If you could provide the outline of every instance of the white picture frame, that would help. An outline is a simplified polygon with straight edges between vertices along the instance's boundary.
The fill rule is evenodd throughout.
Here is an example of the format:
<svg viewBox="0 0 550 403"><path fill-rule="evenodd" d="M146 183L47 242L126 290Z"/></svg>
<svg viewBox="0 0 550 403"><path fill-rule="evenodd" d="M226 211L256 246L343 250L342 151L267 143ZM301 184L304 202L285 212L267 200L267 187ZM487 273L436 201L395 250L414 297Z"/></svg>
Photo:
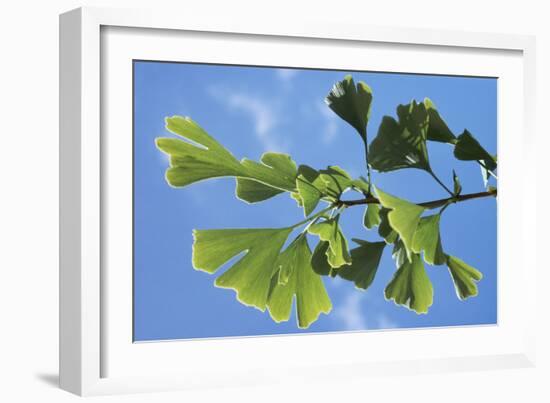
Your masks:
<svg viewBox="0 0 550 403"><path fill-rule="evenodd" d="M536 198L536 175L520 163L514 165L510 157L513 151L525 162L533 158L537 144L534 132L535 40L529 36L345 25L323 21L305 23L242 19L222 20L181 18L166 11L79 8L60 16L60 384L63 389L81 395L145 392L176 389L300 381L306 379L329 380L385 373L389 374L526 367L535 365L535 313L536 244L529 236L536 233L536 210L527 207L526 196ZM510 302L512 277L505 273L499 281L499 324L491 327L409 330L400 331L231 339L133 344L127 315L132 293L127 286L128 270L109 270L114 261L125 267L128 254L113 255L112 243L128 248L127 215L106 213L125 210L130 187L124 149L131 146L128 137L107 135L116 128L119 133L128 133L128 120L124 118L131 105L131 88L123 78L130 59L142 56L171 59L170 45L185 39L188 32L194 34L188 41L188 58L233 63L269 64L274 61L260 51L245 52L247 46L268 45L293 56L298 68L302 65L293 44L302 48L317 42L343 54L361 46L384 54L376 68L381 70L401 52L420 52L431 65L429 72L456 74L467 72L504 77L499 101L499 267L514 269L515 300ZM313 352L325 342L341 346L319 360ZM403 66L402 72L427 72L418 57ZM377 346L363 355L346 355L368 339ZM405 339L421 346L414 355L396 347ZM228 53L219 52L219 43L235 40ZM470 67L449 62L466 56L471 58ZM512 185L527 190L512 198ZM296 357L281 354L282 350L302 352ZM310 63L322 67L312 51ZM115 194L114 182L125 193ZM449 348L460 340L463 347ZM119 163L110 163L115 152ZM505 112L515 110L513 119Z"/></svg>

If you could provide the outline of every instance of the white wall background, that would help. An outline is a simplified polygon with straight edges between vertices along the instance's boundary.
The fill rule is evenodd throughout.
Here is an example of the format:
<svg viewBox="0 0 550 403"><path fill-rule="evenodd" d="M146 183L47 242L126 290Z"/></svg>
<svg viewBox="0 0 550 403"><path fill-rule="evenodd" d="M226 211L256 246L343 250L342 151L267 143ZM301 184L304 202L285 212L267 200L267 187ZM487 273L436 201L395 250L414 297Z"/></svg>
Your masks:
<svg viewBox="0 0 550 403"><path fill-rule="evenodd" d="M550 44L549 13L543 1L523 0L519 2L460 0L451 2L429 0L355 1L252 1L122 0L118 1L26 0L3 1L0 13L0 249L0 402L71 402L77 398L56 388L57 377L58 211L58 14L81 5L120 7L179 7L182 20L191 19L195 13L226 15L246 13L251 16L268 13L273 19L299 18L316 18L379 25L399 25L417 27L462 29L480 31L535 34L538 40L538 133L541 144L539 158L532 168L540 171L539 191L545 192L548 154L543 146L548 147L550 132L545 123L549 106ZM538 349L539 364L536 369L498 371L444 375L419 375L371 378L344 384L305 385L299 388L270 387L93 398L98 401L137 402L192 401L293 401L442 401L448 402L479 401L550 401L549 303L546 296L538 296L540 327ZM540 254L540 293L545 293L549 267ZM548 236L541 228L538 235L539 248L545 251ZM541 223L548 223L548 215L541 206L538 213Z"/></svg>

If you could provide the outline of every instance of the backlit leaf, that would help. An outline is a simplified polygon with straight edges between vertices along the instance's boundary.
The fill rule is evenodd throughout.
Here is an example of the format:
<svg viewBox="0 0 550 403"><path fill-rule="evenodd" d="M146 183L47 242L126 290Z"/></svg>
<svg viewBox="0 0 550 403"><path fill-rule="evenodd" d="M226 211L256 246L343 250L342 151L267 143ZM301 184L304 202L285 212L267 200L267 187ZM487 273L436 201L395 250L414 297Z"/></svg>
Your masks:
<svg viewBox="0 0 550 403"><path fill-rule="evenodd" d="M319 202L327 193L327 186L324 180L320 177L320 173L316 170L306 165L301 165L298 170L298 175L296 179L296 183L297 193L301 201L301 203L304 209L304 213L307 218L315 209Z"/></svg>
<svg viewBox="0 0 550 403"><path fill-rule="evenodd" d="M428 115L429 121L427 136L427 140L434 141L446 143L454 143L456 137L449 128L438 112L434 103L429 99L425 97L424 102Z"/></svg>
<svg viewBox="0 0 550 403"><path fill-rule="evenodd" d="M230 288L236 291L238 300L246 305L253 306L261 310L265 310L272 276L277 258L281 249L293 228L283 228L281 229L233 229L193 230L194 241L192 262L195 269L205 271L209 273L214 273L225 263L232 258L244 252L245 254L215 281L215 285L222 288Z"/></svg>
<svg viewBox="0 0 550 403"><path fill-rule="evenodd" d="M367 289L372 283L376 274L386 242L370 242L357 239L353 239L359 246L351 250L352 264L341 268L338 271L338 275L343 278L354 282L356 287L362 289Z"/></svg>
<svg viewBox="0 0 550 403"><path fill-rule="evenodd" d="M327 314L332 310L332 306L321 277L314 272L310 264L311 255L306 236L299 236L280 256L278 263L281 271L285 271L286 282L273 281L267 304L270 314L276 322L287 321L290 317L293 299L296 298L296 314L299 328L308 328L311 323L315 322L321 313ZM274 278L282 278L275 273Z"/></svg>
<svg viewBox="0 0 550 403"><path fill-rule="evenodd" d="M387 244L393 244L397 240L398 236L397 232L391 227L388 218L388 214L391 210L386 208L381 208L379 212L380 220L379 228L378 232L381 237L385 240Z"/></svg>
<svg viewBox="0 0 550 403"><path fill-rule="evenodd" d="M312 255L311 262L312 267L315 273L325 276L332 275L334 270L333 269L328 262L327 257L327 253L329 246L329 242L325 241L319 241L316 246Z"/></svg>
<svg viewBox="0 0 550 403"><path fill-rule="evenodd" d="M261 163L246 159L239 161L226 149L209 135L198 125L188 117L174 116L166 119L166 128L171 132L189 141L173 138L157 138L156 143L158 148L170 156L170 166L166 172L166 178L169 184L175 187L182 187L202 180L219 177L234 177L259 182L263 185L254 185L249 182L237 184L237 195L246 201L253 202L264 200L277 194L281 191L295 191L295 181L297 172L296 165L288 155L279 153L265 153L261 158ZM265 187L271 187L279 190L268 191Z"/></svg>
<svg viewBox="0 0 550 403"><path fill-rule="evenodd" d="M435 265L440 265L445 264L447 260L442 248L439 228L440 214L435 214L426 217L422 217L419 222L413 237L412 251L419 254L419 253L424 252L424 259L428 264Z"/></svg>
<svg viewBox="0 0 550 403"><path fill-rule="evenodd" d="M264 201L273 197L285 191L264 184L260 182L254 180L241 178L236 178L236 196L240 199L250 203L254 203Z"/></svg>
<svg viewBox="0 0 550 403"><path fill-rule="evenodd" d="M379 225L381 221L380 214L380 205L372 203L368 203L365 210L364 219L364 226L369 229L371 229Z"/></svg>
<svg viewBox="0 0 550 403"><path fill-rule="evenodd" d="M465 130L458 138L455 145L454 154L457 159L468 161L479 161L489 170L493 171L498 167L495 158L488 153L472 135L469 131Z"/></svg>
<svg viewBox="0 0 550 403"><path fill-rule="evenodd" d="M347 75L343 80L336 83L326 98L325 101L330 108L341 118L355 128L362 138L366 141L366 128L369 118L372 99L372 91L368 85L363 82L358 82L356 86L351 75Z"/></svg>
<svg viewBox="0 0 550 403"><path fill-rule="evenodd" d="M398 233L404 244L407 250L408 255L410 260L412 253L413 237L419 222L421 216L425 210L425 208L394 196L384 192L377 188L375 189L382 206L390 210L388 213L388 217L389 225Z"/></svg>
<svg viewBox="0 0 550 403"><path fill-rule="evenodd" d="M453 256L447 256L447 264L455 286L456 293L459 299L463 300L469 297L476 296L478 293L476 282L480 281L483 277L481 272L470 266L461 260Z"/></svg>
<svg viewBox="0 0 550 403"><path fill-rule="evenodd" d="M392 279L385 289L385 299L392 300L397 304L402 305L418 313L427 313L429 308L433 302L433 286L425 270L423 262L419 255L413 254L411 260L406 259L402 266L396 271Z"/></svg>
<svg viewBox="0 0 550 403"><path fill-rule="evenodd" d="M348 189L352 187L353 181L349 174L344 170L337 166L329 166L328 168L320 171L320 177L324 182L329 192L334 193L339 197L343 193Z"/></svg>
<svg viewBox="0 0 550 403"><path fill-rule="evenodd" d="M326 251L326 254L328 262L332 268L338 268L346 264L351 264L351 257L349 253L347 240L341 231L336 218L331 218L312 225L308 229L308 233L319 236L320 241L326 241L330 244Z"/></svg>
<svg viewBox="0 0 550 403"><path fill-rule="evenodd" d="M378 171L385 172L406 168L417 168L431 172L426 144L428 128L428 114L423 103L413 101L409 104L397 106L398 121L388 116L384 116L381 123L376 137L369 146L368 159L371 166Z"/></svg>

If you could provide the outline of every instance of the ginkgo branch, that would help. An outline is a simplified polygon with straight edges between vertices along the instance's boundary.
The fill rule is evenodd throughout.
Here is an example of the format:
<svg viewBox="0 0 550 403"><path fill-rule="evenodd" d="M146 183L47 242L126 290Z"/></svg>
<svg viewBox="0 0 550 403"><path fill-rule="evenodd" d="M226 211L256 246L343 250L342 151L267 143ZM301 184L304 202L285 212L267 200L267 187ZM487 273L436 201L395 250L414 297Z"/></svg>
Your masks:
<svg viewBox="0 0 550 403"><path fill-rule="evenodd" d="M434 209L443 206L448 203L455 203L464 201L474 199L489 197L497 197L497 189L493 189L488 191L460 195L452 197L434 200L415 204L424 207L428 209ZM344 206L348 207L350 206L372 204L380 204L380 200L377 198L372 196L367 198L352 200L338 200L335 204Z"/></svg>

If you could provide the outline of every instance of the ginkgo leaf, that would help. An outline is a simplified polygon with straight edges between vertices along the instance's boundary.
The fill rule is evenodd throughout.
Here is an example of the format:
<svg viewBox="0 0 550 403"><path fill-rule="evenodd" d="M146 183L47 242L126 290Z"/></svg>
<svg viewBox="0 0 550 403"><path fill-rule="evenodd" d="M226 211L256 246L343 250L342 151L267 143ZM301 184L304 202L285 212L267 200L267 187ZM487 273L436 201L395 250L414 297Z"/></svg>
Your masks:
<svg viewBox="0 0 550 403"><path fill-rule="evenodd" d="M424 258L425 262L431 265L440 265L445 264L447 260L442 248L440 236L439 224L441 215L438 213L430 216L422 217L419 222L413 237L412 247L412 251L419 254L424 251Z"/></svg>
<svg viewBox="0 0 550 403"><path fill-rule="evenodd" d="M423 262L419 255L413 254L411 260L406 259L402 266L398 268L389 284L385 287L385 298L388 300L393 300L396 304L404 306L418 313L427 313L429 308L433 302L433 286L425 270Z"/></svg>
<svg viewBox="0 0 550 403"><path fill-rule="evenodd" d="M423 102L428 114L429 123L427 133L427 140L453 144L456 138L445 122L441 117L434 103L429 99L425 98Z"/></svg>
<svg viewBox="0 0 550 403"><path fill-rule="evenodd" d="M286 280L283 284L281 281L273 281L267 304L271 317L277 322L286 321L290 319L293 298L296 297L296 313L299 328L308 328L310 324L316 321L321 313L327 314L332 310L332 305L322 280L313 270L310 263L311 255L306 236L299 236L278 258L279 271L284 271ZM275 273L273 277L281 279L281 275Z"/></svg>
<svg viewBox="0 0 550 403"><path fill-rule="evenodd" d="M428 127L428 114L424 104L414 101L407 105L399 105L397 111L399 122L388 116L384 116L381 123L376 137L369 146L368 159L370 165L375 169L381 172L386 172L406 168L417 168L431 172L426 144Z"/></svg>
<svg viewBox="0 0 550 403"><path fill-rule="evenodd" d="M496 159L485 150L469 131L465 130L457 139L454 150L455 157L460 160L471 161L478 161L485 166L485 168L493 172L497 167Z"/></svg>
<svg viewBox="0 0 550 403"><path fill-rule="evenodd" d="M362 177L359 178L352 181L352 187L362 192L366 196L370 194L370 186L367 180Z"/></svg>
<svg viewBox="0 0 550 403"><path fill-rule="evenodd" d="M368 203L365 210L364 217L364 226L369 229L371 229L379 225L381 221L380 214L380 205L372 203Z"/></svg>
<svg viewBox="0 0 550 403"><path fill-rule="evenodd" d="M366 290L372 283L376 274L386 242L370 242L358 239L353 239L359 246L351 250L352 265L345 266L338 270L338 275L346 280L353 281L356 287L362 289Z"/></svg>
<svg viewBox="0 0 550 403"><path fill-rule="evenodd" d="M194 240L192 262L195 269L205 271L209 273L214 273L225 263L232 258L244 252L246 253L215 281L215 285L222 288L230 288L236 291L238 300L246 305L253 306L261 310L265 310L272 276L277 258L281 249L292 230L292 227L279 229L232 229L198 230L193 231Z"/></svg>
<svg viewBox="0 0 550 403"><path fill-rule="evenodd" d="M396 267L398 268L400 267L408 260L407 251L401 239L397 239L395 243L394 242L394 247L392 253L392 257L395 261Z"/></svg>
<svg viewBox="0 0 550 403"><path fill-rule="evenodd" d="M324 182L329 192L335 193L338 197L348 189L352 187L353 181L349 174L344 170L337 166L329 166L328 168L320 171L320 177Z"/></svg>
<svg viewBox="0 0 550 403"><path fill-rule="evenodd" d="M254 180L241 178L236 178L236 196L240 199L249 203L254 203L264 201L284 192L283 190L266 185L260 182Z"/></svg>
<svg viewBox="0 0 550 403"><path fill-rule="evenodd" d="M389 225L398 233L406 248L409 258L411 258L412 252L413 238L421 216L426 208L391 195L376 188L376 192L382 206L389 209L388 216Z"/></svg>
<svg viewBox="0 0 550 403"><path fill-rule="evenodd" d="M457 295L459 299L463 300L469 297L476 296L478 292L476 283L482 279L482 273L475 269L456 257L448 255L447 258L447 266L452 277Z"/></svg>
<svg viewBox="0 0 550 403"><path fill-rule="evenodd" d="M190 141L194 144L175 138L156 138L156 144L159 149L170 156L170 166L166 172L166 178L169 184L176 187L182 187L201 180L217 177L228 176L239 176L244 172L240 163L233 155L210 136L197 124L189 118L174 116L166 119L166 129L173 133Z"/></svg>
<svg viewBox="0 0 550 403"><path fill-rule="evenodd" d="M390 226L388 218L388 214L390 211L390 209L384 208L380 208L379 214L380 220L379 228L378 232L380 236L384 239L387 244L393 244L397 240L398 236L397 232Z"/></svg>
<svg viewBox="0 0 550 403"><path fill-rule="evenodd" d="M260 181L243 178L237 178L236 193L238 198L247 202L252 203L263 201L275 196L287 190L293 190L288 188L284 189L271 186ZM286 154L269 152L263 154L261 158L262 164L277 172L277 175L289 182L295 179L297 175L297 170L295 162ZM247 173L252 177L263 178L265 181L268 176L264 173L255 175L253 170ZM272 181L269 183L277 184L279 179L276 181ZM247 164L246 159L243 164Z"/></svg>
<svg viewBox="0 0 550 403"><path fill-rule="evenodd" d="M313 269L315 273L325 276L332 275L334 271L327 259L327 254L329 246L329 242L325 241L319 241L316 246L313 252L311 260L311 264Z"/></svg>
<svg viewBox="0 0 550 403"><path fill-rule="evenodd" d="M327 186L325 182L321 177L318 171L306 165L301 165L298 170L298 175L296 179L296 183L297 193L301 201L302 207L303 205L305 217L309 216L315 209L321 199L327 195Z"/></svg>
<svg viewBox="0 0 550 403"><path fill-rule="evenodd" d="M350 264L352 261L349 253L347 240L341 231L338 222L337 217L333 218L330 218L312 225L308 228L308 232L313 235L317 235L321 241L326 241L330 244L326 251L327 259L328 262L332 268L338 268L346 264Z"/></svg>
<svg viewBox="0 0 550 403"><path fill-rule="evenodd" d="M232 177L250 179L283 191L295 192L295 181L297 172L296 165L288 155L279 153L265 153L261 158L261 163L246 159L239 161L225 148L188 117L174 116L166 119L166 128L171 132L188 140L189 142L175 138L157 138L156 143L158 148L170 156L170 166L166 172L166 178L169 184L175 187L182 187L202 180L219 177ZM265 190L251 189L250 183L240 186L240 195L245 200L250 195L250 201L266 196ZM241 191L244 185L245 190Z"/></svg>
<svg viewBox="0 0 550 403"><path fill-rule="evenodd" d="M351 75L346 75L342 81L336 82L325 100L328 106L341 118L355 128L365 142L366 140L366 128L370 114L371 103L373 98L372 91L368 85L363 82L358 82L356 86Z"/></svg>

